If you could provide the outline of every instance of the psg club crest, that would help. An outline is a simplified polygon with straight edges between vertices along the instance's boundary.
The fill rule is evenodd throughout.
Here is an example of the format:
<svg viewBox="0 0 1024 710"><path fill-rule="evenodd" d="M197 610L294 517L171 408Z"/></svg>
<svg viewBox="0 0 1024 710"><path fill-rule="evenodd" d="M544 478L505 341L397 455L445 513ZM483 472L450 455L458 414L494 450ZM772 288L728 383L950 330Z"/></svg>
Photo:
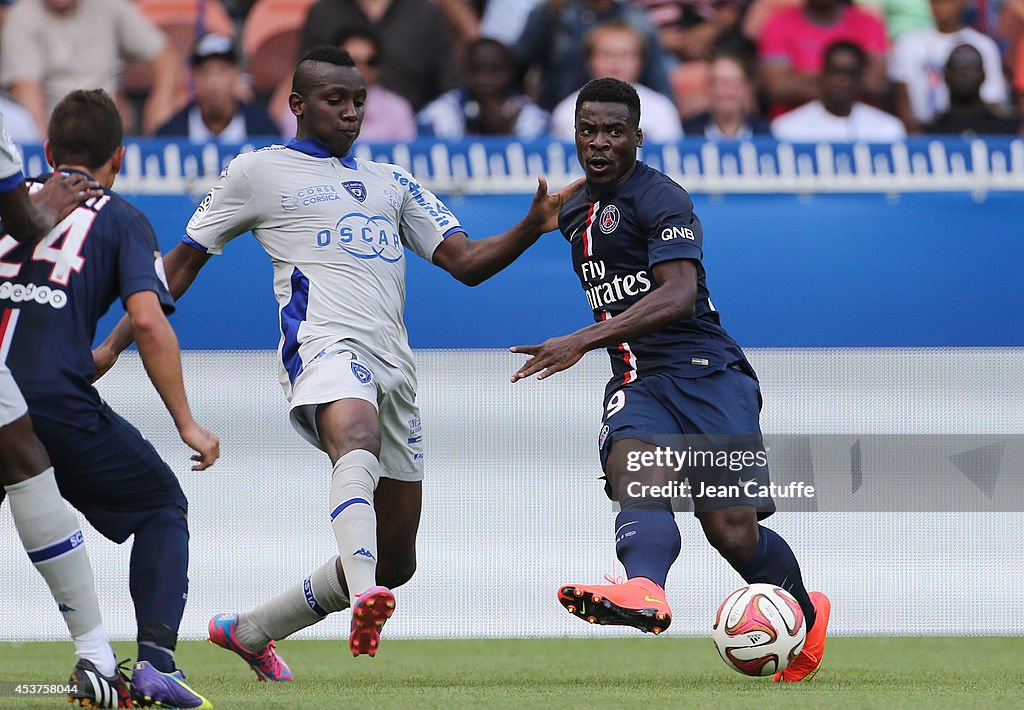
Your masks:
<svg viewBox="0 0 1024 710"><path fill-rule="evenodd" d="M618 208L614 205L607 205L601 212L599 220L600 231L605 234L609 234L616 229L620 221L620 214Z"/></svg>
<svg viewBox="0 0 1024 710"><path fill-rule="evenodd" d="M355 199L364 203L367 193L365 186L361 181L348 181L341 184Z"/></svg>

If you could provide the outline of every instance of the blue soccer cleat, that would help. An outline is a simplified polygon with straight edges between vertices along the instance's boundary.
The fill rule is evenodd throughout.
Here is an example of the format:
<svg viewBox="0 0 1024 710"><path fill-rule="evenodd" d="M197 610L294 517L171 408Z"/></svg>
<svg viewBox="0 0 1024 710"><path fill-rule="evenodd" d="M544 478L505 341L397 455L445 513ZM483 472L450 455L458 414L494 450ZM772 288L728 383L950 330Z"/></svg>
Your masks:
<svg viewBox="0 0 1024 710"><path fill-rule="evenodd" d="M288 666L275 650L275 643L272 639L265 649L257 653L246 648L239 642L235 634L235 630L238 620L237 614L222 613L211 618L208 628L210 642L223 648L233 651L249 664L260 681L291 681L295 678Z"/></svg>
<svg viewBox="0 0 1024 710"><path fill-rule="evenodd" d="M141 707L173 708L185 710L199 709L204 710L213 708L212 704L197 692L186 682L184 674L180 669L168 674L155 669L148 661L140 661L134 666L131 682L131 695L136 704Z"/></svg>

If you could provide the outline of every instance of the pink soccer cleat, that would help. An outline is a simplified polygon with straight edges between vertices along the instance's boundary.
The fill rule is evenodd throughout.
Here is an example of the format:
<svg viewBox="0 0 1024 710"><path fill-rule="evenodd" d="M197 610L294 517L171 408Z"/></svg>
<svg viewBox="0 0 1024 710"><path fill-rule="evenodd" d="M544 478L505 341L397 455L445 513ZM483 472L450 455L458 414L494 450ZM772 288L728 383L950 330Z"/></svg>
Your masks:
<svg viewBox="0 0 1024 710"><path fill-rule="evenodd" d="M375 657L380 641L380 633L385 623L395 611L395 598L392 592L385 587L375 586L356 596L352 606L352 618L350 638L350 649L354 657L364 654Z"/></svg>
<svg viewBox="0 0 1024 710"><path fill-rule="evenodd" d="M247 662L256 674L260 681L275 681L280 682L291 681L295 678L288 666L275 650L275 643L272 639L267 646L259 653L251 651L243 646L236 638L235 630L238 620L237 614L222 613L215 616L209 621L209 642L234 652Z"/></svg>

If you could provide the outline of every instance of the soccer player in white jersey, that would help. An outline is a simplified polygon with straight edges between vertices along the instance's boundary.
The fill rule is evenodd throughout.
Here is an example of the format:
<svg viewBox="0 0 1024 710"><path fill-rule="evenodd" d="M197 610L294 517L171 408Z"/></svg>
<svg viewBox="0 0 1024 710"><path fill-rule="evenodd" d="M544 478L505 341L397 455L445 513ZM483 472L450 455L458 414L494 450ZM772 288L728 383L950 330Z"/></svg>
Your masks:
<svg viewBox="0 0 1024 710"><path fill-rule="evenodd" d="M77 518L61 497L47 452L35 434L24 398L5 363L20 309L12 297L14 292L8 280L19 265L0 262L0 486L0 501L8 497L15 527L32 563L44 578L72 636L79 665L93 674L84 681L90 683L94 705L108 707L100 699L118 700L118 693L127 698L127 689L121 676L117 673L115 659L101 619L92 570ZM83 175L57 173L30 196L25 185L20 154L3 127L3 118L0 114L0 217L5 235L0 236L0 256L21 244L34 244L47 235L53 226L82 202L103 195L99 184Z"/></svg>
<svg viewBox="0 0 1024 710"><path fill-rule="evenodd" d="M545 232L557 228L557 210L582 181L550 196L543 178L525 218L502 235L472 241L446 206L399 166L353 159L350 149L360 130L366 93L363 80L347 52L327 46L311 49L297 64L289 102L298 124L295 141L235 157L189 221L183 241L164 258L172 294L177 298L187 289L202 266L232 238L251 230L273 261L275 291L280 307L282 384L290 402L291 421L304 437L327 453L333 465L329 511L339 553L299 584L246 614L220 614L210 621L210 640L241 655L263 680L290 680L293 675L274 650L274 641L321 620L328 614L352 606L351 653L376 655L381 628L396 607L392 589L408 581L415 570L415 539L420 516L423 462L414 364L403 320L406 248L470 285L479 284L512 262ZM123 321L94 353L100 373L109 367L130 338Z"/></svg>

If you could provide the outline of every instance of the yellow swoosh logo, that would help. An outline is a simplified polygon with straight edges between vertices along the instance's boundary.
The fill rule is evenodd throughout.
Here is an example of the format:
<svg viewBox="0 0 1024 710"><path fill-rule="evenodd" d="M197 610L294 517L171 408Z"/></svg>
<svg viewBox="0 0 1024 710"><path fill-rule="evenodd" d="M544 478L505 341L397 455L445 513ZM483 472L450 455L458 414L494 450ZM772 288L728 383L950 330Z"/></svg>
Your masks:
<svg viewBox="0 0 1024 710"><path fill-rule="evenodd" d="M656 603L663 604L666 603L662 600L657 599L653 598L649 595L645 595L644 600L651 603Z"/></svg>

